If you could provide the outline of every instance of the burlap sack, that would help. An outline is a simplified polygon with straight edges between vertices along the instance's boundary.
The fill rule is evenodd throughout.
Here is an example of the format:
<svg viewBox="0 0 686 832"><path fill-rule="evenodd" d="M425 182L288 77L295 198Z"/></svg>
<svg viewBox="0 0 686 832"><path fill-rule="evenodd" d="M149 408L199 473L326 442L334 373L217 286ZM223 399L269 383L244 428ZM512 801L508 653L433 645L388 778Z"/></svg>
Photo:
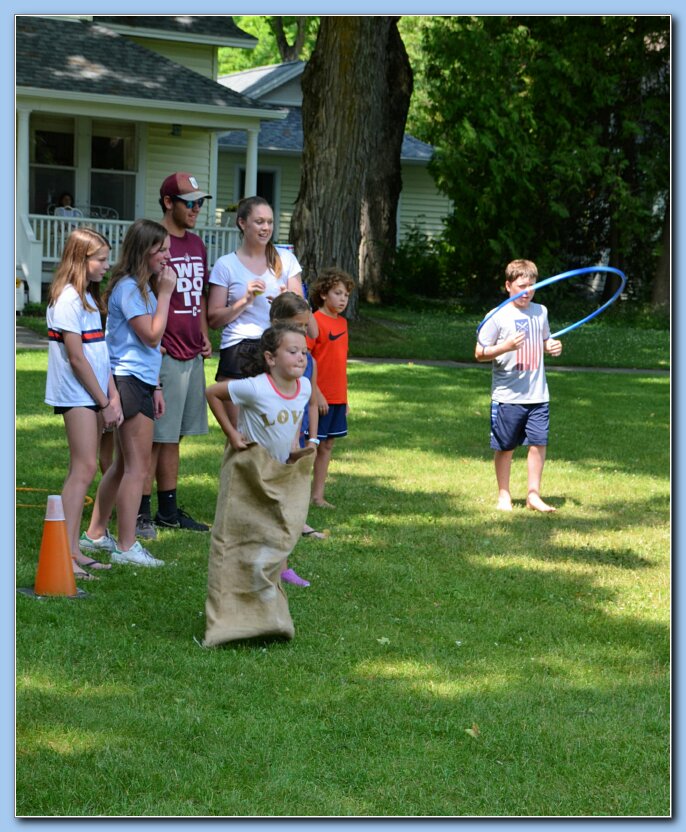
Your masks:
<svg viewBox="0 0 686 832"><path fill-rule="evenodd" d="M307 517L310 493L310 476L315 450L310 448L298 452L295 462L284 464L271 457L259 444L251 444L247 450L236 452L227 444L222 464L215 518L211 533L204 646L212 646L235 640L258 637L294 637L294 630L286 596L279 579L285 561L299 540Z"/></svg>

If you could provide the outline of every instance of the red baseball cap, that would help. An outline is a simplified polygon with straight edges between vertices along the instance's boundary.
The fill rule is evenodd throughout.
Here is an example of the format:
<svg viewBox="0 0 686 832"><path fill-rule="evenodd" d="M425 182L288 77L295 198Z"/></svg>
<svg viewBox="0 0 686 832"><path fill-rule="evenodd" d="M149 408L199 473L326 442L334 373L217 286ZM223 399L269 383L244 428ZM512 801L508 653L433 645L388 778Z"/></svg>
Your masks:
<svg viewBox="0 0 686 832"><path fill-rule="evenodd" d="M160 196L181 197L191 200L203 198L212 198L211 195L201 190L197 181L194 176L186 172L177 172L167 177L163 182L160 189Z"/></svg>

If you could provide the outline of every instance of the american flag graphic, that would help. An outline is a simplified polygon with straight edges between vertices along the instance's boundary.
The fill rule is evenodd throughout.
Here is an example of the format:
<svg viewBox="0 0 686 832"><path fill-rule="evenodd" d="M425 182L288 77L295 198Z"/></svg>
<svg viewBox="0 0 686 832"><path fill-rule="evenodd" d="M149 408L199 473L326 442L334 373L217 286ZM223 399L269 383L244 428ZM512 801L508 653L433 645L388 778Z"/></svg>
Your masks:
<svg viewBox="0 0 686 832"><path fill-rule="evenodd" d="M541 362L543 350L543 346L541 322L538 318L515 319L515 324L516 332L524 331L528 335L517 351L515 371L530 371L538 369Z"/></svg>

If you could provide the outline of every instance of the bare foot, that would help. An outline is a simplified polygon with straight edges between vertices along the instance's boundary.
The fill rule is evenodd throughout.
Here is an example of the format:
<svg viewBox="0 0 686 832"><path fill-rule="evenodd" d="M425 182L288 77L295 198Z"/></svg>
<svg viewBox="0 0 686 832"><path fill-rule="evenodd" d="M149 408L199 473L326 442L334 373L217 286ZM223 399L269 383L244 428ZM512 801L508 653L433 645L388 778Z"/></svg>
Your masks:
<svg viewBox="0 0 686 832"><path fill-rule="evenodd" d="M511 499L509 496L499 496L497 504L497 510L502 511L506 511L510 512L514 510L513 509Z"/></svg>
<svg viewBox="0 0 686 832"><path fill-rule="evenodd" d="M527 498L526 505L528 509L546 513L555 512L556 509L544 502L540 496L536 492L531 492Z"/></svg>
<svg viewBox="0 0 686 832"><path fill-rule="evenodd" d="M324 499L314 499L314 497L311 501L312 505L321 508L331 509L335 509L335 506Z"/></svg>

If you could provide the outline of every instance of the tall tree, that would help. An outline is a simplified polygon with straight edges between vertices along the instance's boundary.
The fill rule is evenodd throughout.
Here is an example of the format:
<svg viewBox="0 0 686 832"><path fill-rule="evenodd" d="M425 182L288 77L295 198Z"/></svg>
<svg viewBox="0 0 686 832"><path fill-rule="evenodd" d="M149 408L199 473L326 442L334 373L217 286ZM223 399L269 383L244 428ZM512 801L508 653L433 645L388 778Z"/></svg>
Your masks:
<svg viewBox="0 0 686 832"><path fill-rule="evenodd" d="M609 252L611 262L628 272L630 291L646 296L656 273L669 190L669 20L668 16L546 17L435 17L426 35L428 106L434 134L427 138L439 147L434 170L439 187L452 198L455 208L448 224L448 235L457 252L457 271L467 292L492 291L505 262L513 256L532 256L546 272L595 263Z"/></svg>
<svg viewBox="0 0 686 832"><path fill-rule="evenodd" d="M274 35L282 62L294 61L299 59L304 47L308 31L309 23L315 19L307 16L298 16L294 18L295 22L295 35L291 44L288 39L286 28L286 23L287 19L281 16L268 17L270 27Z"/></svg>
<svg viewBox="0 0 686 832"><path fill-rule="evenodd" d="M313 279L322 268L336 263L355 278L359 293L364 299L376 300L386 260L395 249L397 203L401 187L400 154L412 87L412 72L397 26L398 17L354 16L346 17L322 17L315 49L302 77L304 145L300 188L291 224L290 235L307 279ZM357 315L357 291L349 307L349 318Z"/></svg>
<svg viewBox="0 0 686 832"><path fill-rule="evenodd" d="M256 38L258 42L254 49L237 49L233 47L224 47L219 49L219 76L260 66L274 64L282 61L299 59L308 60L315 43L319 17L315 16L297 17L273 17L252 15L254 16L233 16L234 21L239 28Z"/></svg>

